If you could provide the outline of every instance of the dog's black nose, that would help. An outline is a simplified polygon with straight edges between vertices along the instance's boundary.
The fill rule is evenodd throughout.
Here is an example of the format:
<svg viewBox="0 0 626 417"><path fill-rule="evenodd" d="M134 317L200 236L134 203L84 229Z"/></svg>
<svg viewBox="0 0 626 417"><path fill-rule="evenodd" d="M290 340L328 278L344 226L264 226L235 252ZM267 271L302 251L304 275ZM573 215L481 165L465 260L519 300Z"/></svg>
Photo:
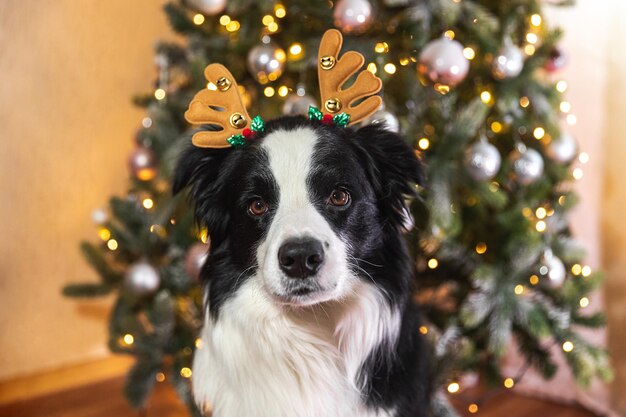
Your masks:
<svg viewBox="0 0 626 417"><path fill-rule="evenodd" d="M298 239L290 239L283 243L278 252L279 265L286 275L292 278L306 278L310 276L315 275L321 266L324 260L324 248L320 241L310 238L302 238Z"/></svg>

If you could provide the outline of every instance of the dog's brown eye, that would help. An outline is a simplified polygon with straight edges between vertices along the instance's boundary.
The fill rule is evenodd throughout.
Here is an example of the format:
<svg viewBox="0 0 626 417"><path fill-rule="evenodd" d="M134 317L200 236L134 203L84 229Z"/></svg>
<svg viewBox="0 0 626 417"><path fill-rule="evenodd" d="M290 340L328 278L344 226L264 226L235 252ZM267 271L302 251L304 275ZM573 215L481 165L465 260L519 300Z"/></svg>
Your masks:
<svg viewBox="0 0 626 417"><path fill-rule="evenodd" d="M334 206L345 206L349 204L350 202L350 194L346 191L342 189L334 189L329 198L329 203Z"/></svg>
<svg viewBox="0 0 626 417"><path fill-rule="evenodd" d="M269 205L263 200L259 198L254 200L250 203L250 204L248 208L249 213L254 216L260 216L266 213L269 209Z"/></svg>

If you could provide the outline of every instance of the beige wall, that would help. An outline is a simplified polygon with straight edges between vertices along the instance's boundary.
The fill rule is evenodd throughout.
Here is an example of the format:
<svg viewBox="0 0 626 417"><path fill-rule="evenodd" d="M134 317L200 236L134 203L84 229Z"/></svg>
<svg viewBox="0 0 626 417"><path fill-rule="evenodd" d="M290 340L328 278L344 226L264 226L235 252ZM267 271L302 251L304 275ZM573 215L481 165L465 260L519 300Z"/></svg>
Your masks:
<svg viewBox="0 0 626 417"><path fill-rule="evenodd" d="M107 303L77 303L60 296L61 286L69 280L96 279L78 252L78 240L94 237L95 229L90 219L91 209L104 205L111 193L124 193L127 177L126 156L132 146L134 132L141 120L142 111L131 105L132 94L150 90L155 72L152 65L154 41L169 34L159 0L57 0L53 1L22 0L0 2L0 348L0 380L15 376L78 362L105 354Z"/></svg>
<svg viewBox="0 0 626 417"><path fill-rule="evenodd" d="M76 303L60 297L60 286L71 279L95 278L78 253L77 241L95 236L89 215L93 208L104 205L110 194L124 192L127 176L125 160L142 113L130 104L131 94L148 90L154 75L152 48L155 39L170 36L158 1L142 0L58 0L54 2L26 0L0 3L0 191L0 330L0 380L105 355L105 326L108 303ZM618 387L626 384L626 335L619 331L626 327L626 304L621 300L626 293L626 222L621 218L626 206L626 187L621 184L625 174L626 142L620 138L626 127L626 65L626 30L619 20L626 17L626 4L619 0L580 0L575 8L550 11L551 22L562 25L568 34L562 44L572 58L563 75L570 83L568 97L580 122L571 130L581 140L581 147L593 157L585 169L585 178L576 185L585 197L573 221L578 236L590 246L589 262L596 267L602 262L609 275L607 296L612 327L611 346L617 353Z"/></svg>

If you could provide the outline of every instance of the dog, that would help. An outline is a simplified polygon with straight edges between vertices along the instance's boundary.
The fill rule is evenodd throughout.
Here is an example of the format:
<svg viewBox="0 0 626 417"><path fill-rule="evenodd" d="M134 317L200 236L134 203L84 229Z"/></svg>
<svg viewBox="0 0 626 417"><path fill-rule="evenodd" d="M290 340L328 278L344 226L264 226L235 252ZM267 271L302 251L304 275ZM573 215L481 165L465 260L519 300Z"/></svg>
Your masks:
<svg viewBox="0 0 626 417"><path fill-rule="evenodd" d="M178 163L173 186L174 193L188 187L198 221L210 230L212 250L201 272L206 319L201 332L202 345L194 353L192 384L194 396L201 409L212 408L213 417L427 417L430 394L429 348L419 329L421 322L419 311L412 301L413 268L401 229L406 216L405 198L415 194L415 184L423 184L423 167L410 146L397 134L375 124L359 128L344 128L298 116L286 116L270 121L249 146L242 149L211 149L192 147L184 151Z"/></svg>

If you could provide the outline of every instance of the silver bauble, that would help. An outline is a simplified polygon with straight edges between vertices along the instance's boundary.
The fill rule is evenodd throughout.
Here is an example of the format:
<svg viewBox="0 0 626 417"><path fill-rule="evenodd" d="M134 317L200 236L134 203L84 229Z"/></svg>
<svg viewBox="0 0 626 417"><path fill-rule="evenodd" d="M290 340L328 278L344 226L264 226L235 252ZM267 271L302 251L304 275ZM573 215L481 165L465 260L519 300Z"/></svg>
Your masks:
<svg viewBox="0 0 626 417"><path fill-rule="evenodd" d="M215 15L222 12L224 10L228 0L190 0L190 4L199 11L205 14L210 15Z"/></svg>
<svg viewBox="0 0 626 417"><path fill-rule="evenodd" d="M363 125L375 124L379 124L384 125L386 130L396 133L398 133L400 128L399 121L397 117L392 113L384 109L380 109L374 113L363 122Z"/></svg>
<svg viewBox="0 0 626 417"><path fill-rule="evenodd" d="M546 150L547 155L553 160L557 162L564 163L570 162L577 154L578 150L578 145L574 137L567 132L563 132L558 138L554 139L547 145Z"/></svg>
<svg viewBox="0 0 626 417"><path fill-rule="evenodd" d="M317 104L314 98L306 94L302 96L294 94L292 94L284 102L282 110L283 114L288 115L308 115L309 106L316 106Z"/></svg>
<svg viewBox="0 0 626 417"><path fill-rule="evenodd" d="M492 72L495 78L499 79L512 78L518 76L522 70L524 65L524 56L522 51L515 45L511 42L505 42L505 44L495 57L492 63Z"/></svg>
<svg viewBox="0 0 626 417"><path fill-rule="evenodd" d="M264 84L278 79L282 74L285 67L286 55L284 50L275 44L269 43L264 43L254 47L249 51L247 59L247 66L249 71L256 79L259 83Z"/></svg>
<svg viewBox="0 0 626 417"><path fill-rule="evenodd" d="M492 179L499 171L501 164L501 156L497 148L493 145L486 141L481 140L466 150L464 158L464 165L469 175L476 181L486 181Z"/></svg>
<svg viewBox="0 0 626 417"><path fill-rule="evenodd" d="M352 33L365 31L372 21L372 7L368 0L338 0L335 5L333 13L334 25L339 28L345 33Z"/></svg>
<svg viewBox="0 0 626 417"><path fill-rule="evenodd" d="M146 296L154 293L159 287L161 282L159 273L155 267L143 260L137 262L130 266L125 275L124 285L129 291L138 296Z"/></svg>
<svg viewBox="0 0 626 417"><path fill-rule="evenodd" d="M418 73L423 79L425 78L431 82L452 87L464 80L469 70L469 61L463 54L463 48L462 44L454 40L443 37L431 41L426 45L419 56L418 67Z"/></svg>
<svg viewBox="0 0 626 417"><path fill-rule="evenodd" d="M148 181L153 179L157 173L157 158L153 151L145 147L139 146L133 150L129 156L128 161L129 170L134 177L142 181Z"/></svg>
<svg viewBox="0 0 626 417"><path fill-rule="evenodd" d="M558 257L554 255L551 249L546 249L541 259L541 263L542 265L539 270L540 274L548 278L547 283L553 288L560 288L564 282L567 274L564 264Z"/></svg>
<svg viewBox="0 0 626 417"><path fill-rule="evenodd" d="M518 182L523 185L528 185L540 178L543 173L544 166L544 162L539 152L530 148L523 151L516 151L513 155L512 159L513 161L513 171Z"/></svg>
<svg viewBox="0 0 626 417"><path fill-rule="evenodd" d="M199 281L200 272L208 257L208 253L210 248L210 244L196 243L189 248L185 257L184 268L186 273L195 281Z"/></svg>

